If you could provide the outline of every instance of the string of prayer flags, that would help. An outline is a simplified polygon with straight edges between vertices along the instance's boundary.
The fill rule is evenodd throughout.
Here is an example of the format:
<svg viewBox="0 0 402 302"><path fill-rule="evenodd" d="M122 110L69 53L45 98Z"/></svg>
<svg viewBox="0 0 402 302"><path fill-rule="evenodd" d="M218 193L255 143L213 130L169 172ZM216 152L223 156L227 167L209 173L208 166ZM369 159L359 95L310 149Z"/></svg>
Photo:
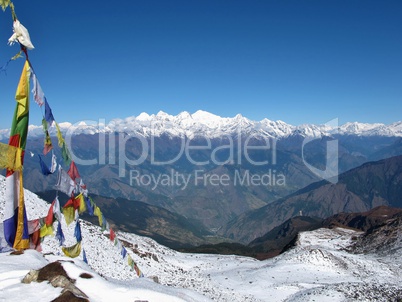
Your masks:
<svg viewBox="0 0 402 302"><path fill-rule="evenodd" d="M62 157L65 165L70 166L69 170L65 172L60 165L56 188L71 197L63 208L63 212L67 225L76 220L74 233L77 243L69 247L62 247L62 251L66 256L74 258L80 255L82 247L82 238L80 222L77 214L87 212L91 215L97 215L102 231L110 229L110 239L119 250L124 260L127 255L127 250L123 247L98 206L87 196L88 191L79 173L57 123L36 75L33 71L28 58L27 50L34 49L28 31L20 22L15 13L13 3L9 0L0 0L0 5L4 10L10 6L13 19L13 33L8 41L10 45L18 42L22 50L15 56L11 60L21 57L24 51L26 59L15 97L17 105L10 133L9 145L0 144L0 151L3 156L0 159L0 167L7 168L6 183L6 201L4 217L4 223L5 237L8 244L16 249L21 250L29 247L40 250L40 239L46 236L53 235L54 231L53 227L54 221L58 220L56 236L61 246L65 243L65 238L62 230L60 205L57 195L50 206L46 217L32 221L27 221L24 202L22 172L24 152L28 130L29 108L29 81L31 80L33 84L32 92L34 100L39 107L45 107L42 123L44 134L44 140L43 155L47 155L54 147L49 132L49 127L56 124L58 144L61 149ZM46 176L55 172L57 168L56 156L52 152L52 162L50 170L38 153L42 173ZM136 271L138 276L144 276L130 256L128 260L130 267ZM76 198L72 195L76 187L77 178L81 179L78 189L80 193ZM85 250L83 250L83 261L88 263ZM9 62L7 62L6 67L0 67L0 71L5 69Z"/></svg>
<svg viewBox="0 0 402 302"><path fill-rule="evenodd" d="M138 277L144 277L143 273L140 270L135 262L129 254L128 257L128 265L136 272Z"/></svg>
<svg viewBox="0 0 402 302"><path fill-rule="evenodd" d="M0 72L6 72L8 68L9 63L12 61L22 57L22 55L23 51L21 49L18 53L8 60L5 64L0 67Z"/></svg>
<svg viewBox="0 0 402 302"><path fill-rule="evenodd" d="M78 242L74 245L69 247L62 247L62 250L65 255L71 258L74 258L80 255L81 251L81 242L82 241Z"/></svg>

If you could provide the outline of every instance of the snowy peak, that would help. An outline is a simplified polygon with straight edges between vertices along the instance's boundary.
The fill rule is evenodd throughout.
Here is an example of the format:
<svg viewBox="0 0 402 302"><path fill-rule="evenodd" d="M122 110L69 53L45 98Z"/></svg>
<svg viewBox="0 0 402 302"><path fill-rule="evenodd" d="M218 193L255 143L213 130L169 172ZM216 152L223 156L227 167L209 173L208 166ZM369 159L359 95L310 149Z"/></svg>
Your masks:
<svg viewBox="0 0 402 302"><path fill-rule="evenodd" d="M280 120L274 121L265 118L260 121L254 121L247 118L240 114L233 117L221 117L203 110L199 110L192 114L186 111L184 111L175 116L159 111L156 115L143 112L137 116L132 116L122 119L114 119L110 121L92 121L94 122L83 121L72 124L68 122L59 123L61 130L66 133L75 134L92 134L106 132L130 132L137 133L144 136L159 136L165 134L171 136L186 136L190 137L199 136L211 138L215 138L229 135L250 134L261 137L278 139L294 135L300 135L306 137L313 137L330 136L336 134L345 135L402 137L402 121L387 125L380 123L367 124L369 123L350 122L338 127L337 126L306 124L297 126L290 125ZM29 129L30 137L43 136L42 126L38 125L30 125ZM6 139L9 135L9 129L0 130L0 139ZM55 127L50 127L50 133L55 134Z"/></svg>
<svg viewBox="0 0 402 302"><path fill-rule="evenodd" d="M195 120L197 120L201 122L204 121L210 122L215 121L215 122L220 120L223 118L219 116L202 110L199 110L190 116Z"/></svg>

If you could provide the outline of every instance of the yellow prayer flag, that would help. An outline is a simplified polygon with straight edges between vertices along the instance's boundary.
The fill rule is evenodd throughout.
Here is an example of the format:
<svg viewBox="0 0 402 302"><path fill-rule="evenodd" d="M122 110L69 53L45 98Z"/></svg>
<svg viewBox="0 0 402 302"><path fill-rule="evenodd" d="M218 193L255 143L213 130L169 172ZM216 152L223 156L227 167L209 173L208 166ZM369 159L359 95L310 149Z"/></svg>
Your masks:
<svg viewBox="0 0 402 302"><path fill-rule="evenodd" d="M41 238L47 236L52 236L54 234L52 225L48 226L45 223L40 229L40 236Z"/></svg>
<svg viewBox="0 0 402 302"><path fill-rule="evenodd" d="M63 137L60 129L58 124L57 123L56 121L55 124L57 130L57 134L56 134L58 139L58 143L59 147L63 147L64 142L64 138Z"/></svg>
<svg viewBox="0 0 402 302"><path fill-rule="evenodd" d="M98 217L100 227L101 226L103 225L103 216L101 211L99 207L97 206L95 206L94 215Z"/></svg>
<svg viewBox="0 0 402 302"><path fill-rule="evenodd" d="M29 88L30 70L29 63L27 59L24 66L23 72L21 76L20 81L18 85L15 98L16 98L16 100L19 104L17 107L17 111L16 118L18 119L23 116L27 115L29 110Z"/></svg>
<svg viewBox="0 0 402 302"><path fill-rule="evenodd" d="M81 214L87 211L87 209L83 194L82 193L78 196L80 200L79 208L78 211L79 209L79 214Z"/></svg>
<svg viewBox="0 0 402 302"><path fill-rule="evenodd" d="M132 268L133 268L134 262L131 256L129 254L128 257L128 265Z"/></svg>
<svg viewBox="0 0 402 302"><path fill-rule="evenodd" d="M0 0L0 5L2 8L4 12L5 10L8 6L9 6L11 1L9 0Z"/></svg>
<svg viewBox="0 0 402 302"><path fill-rule="evenodd" d="M76 244L70 247L62 247L62 250L65 255L69 257L74 258L80 255L81 251L81 241Z"/></svg>
<svg viewBox="0 0 402 302"><path fill-rule="evenodd" d="M8 144L0 143L0 168L5 169L7 169L15 171L21 171L22 169L22 149L20 148L9 145Z"/></svg>
<svg viewBox="0 0 402 302"><path fill-rule="evenodd" d="M75 215L75 210L73 206L70 206L66 208L63 208L63 212L67 225L69 225L74 221Z"/></svg>

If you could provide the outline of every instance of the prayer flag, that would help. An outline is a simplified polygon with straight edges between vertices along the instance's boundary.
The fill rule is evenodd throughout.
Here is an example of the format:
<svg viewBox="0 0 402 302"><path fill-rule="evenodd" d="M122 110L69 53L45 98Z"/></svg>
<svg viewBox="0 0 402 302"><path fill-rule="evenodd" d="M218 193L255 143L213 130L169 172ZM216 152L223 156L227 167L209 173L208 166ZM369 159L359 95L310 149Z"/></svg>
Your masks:
<svg viewBox="0 0 402 302"><path fill-rule="evenodd" d="M75 183L76 178L80 178L80 176L77 168L74 162L75 161L71 161L71 162L68 172L67 172L68 174Z"/></svg>
<svg viewBox="0 0 402 302"><path fill-rule="evenodd" d="M28 221L28 226L30 242L30 249L34 249L38 251L39 252L43 251L42 250L40 243L41 243L40 236L40 219L36 219L34 220Z"/></svg>
<svg viewBox="0 0 402 302"><path fill-rule="evenodd" d="M82 178L80 180L79 189L80 193L81 193L85 196L87 196L88 192L86 185L84 184Z"/></svg>
<svg viewBox="0 0 402 302"><path fill-rule="evenodd" d="M53 147L50 135L49 135L47 122L44 118L42 121L43 130L45 134L44 145L43 154L45 155L53 149Z"/></svg>
<svg viewBox="0 0 402 302"><path fill-rule="evenodd" d="M44 94L37 78L35 73L32 73L32 79L33 85L32 94L33 92L35 102L40 106L43 106L44 102Z"/></svg>
<svg viewBox="0 0 402 302"><path fill-rule="evenodd" d="M69 257L74 258L80 255L81 251L81 242L79 242L74 245L69 247L62 247L62 250L65 255Z"/></svg>
<svg viewBox="0 0 402 302"><path fill-rule="evenodd" d="M88 262L86 254L85 249L83 249L83 260L87 265L88 263Z"/></svg>
<svg viewBox="0 0 402 302"><path fill-rule="evenodd" d="M53 224L54 212L54 206L55 202L54 200L49 208L48 213L45 219L45 223L47 226L51 226Z"/></svg>
<svg viewBox="0 0 402 302"><path fill-rule="evenodd" d="M94 205L90 197L86 196L84 198L86 203L86 207L88 212L90 216L94 216Z"/></svg>
<svg viewBox="0 0 402 302"><path fill-rule="evenodd" d="M77 241L78 242L82 241L81 229L79 220L77 220L74 232L74 235Z"/></svg>
<svg viewBox="0 0 402 302"><path fill-rule="evenodd" d="M64 169L59 165L59 171L58 180L56 186L57 189L63 192L69 196L71 195L75 187L75 183L74 182Z"/></svg>
<svg viewBox="0 0 402 302"><path fill-rule="evenodd" d="M47 101L46 97L44 97L45 105L45 119L50 127L55 120L53 116L52 111ZM58 129L58 126L56 122L56 126Z"/></svg>
<svg viewBox="0 0 402 302"><path fill-rule="evenodd" d="M66 203L63 208L73 207L74 209L75 210L79 208L80 207L81 197L82 195L80 194L76 197L72 196Z"/></svg>
<svg viewBox="0 0 402 302"><path fill-rule="evenodd" d="M95 205L94 214L94 215L98 217L99 225L102 226L103 226L103 215L99 207Z"/></svg>
<svg viewBox="0 0 402 302"><path fill-rule="evenodd" d="M53 173L56 171L57 165L57 159L55 153L54 155L52 151L52 161L51 165L50 172Z"/></svg>
<svg viewBox="0 0 402 302"><path fill-rule="evenodd" d="M53 202L53 211L54 215L59 222L61 221L61 217L62 217L60 209L60 205L57 195L55 199Z"/></svg>
<svg viewBox="0 0 402 302"><path fill-rule="evenodd" d="M112 228L110 228L110 240L113 241L114 241L114 240L116 236L116 235Z"/></svg>
<svg viewBox="0 0 402 302"><path fill-rule="evenodd" d="M52 225L48 226L47 227L46 222L40 229L40 236L41 238L47 236L53 235L54 233L53 234L53 229Z"/></svg>
<svg viewBox="0 0 402 302"><path fill-rule="evenodd" d="M2 155L0 158L0 168L5 169L14 170L12 171L22 170L22 154L23 150L20 148L9 145L8 144L0 143L0 154Z"/></svg>
<svg viewBox="0 0 402 302"><path fill-rule="evenodd" d="M79 209L79 214L81 214L85 212L86 212L87 208L85 200L83 195L82 193L76 198L79 198L79 206L78 211Z"/></svg>
<svg viewBox="0 0 402 302"><path fill-rule="evenodd" d="M66 208L63 208L63 212L65 220L67 225L69 225L74 221L75 217L75 210L73 206L70 206Z"/></svg>
<svg viewBox="0 0 402 302"><path fill-rule="evenodd" d="M47 166L43 161L40 155L38 154L42 174L46 176L52 174L48 167Z"/></svg>
<svg viewBox="0 0 402 302"><path fill-rule="evenodd" d="M64 141L61 148L63 161L64 161L66 165L70 165L71 161L71 155L68 149L66 144L65 143Z"/></svg>
<svg viewBox="0 0 402 302"><path fill-rule="evenodd" d="M56 232L56 237L59 241L60 246L62 246L64 243L65 239L61 226L61 221L59 221L58 223L57 234Z"/></svg>
<svg viewBox="0 0 402 302"><path fill-rule="evenodd" d="M127 249L126 251L125 247L122 247L121 254L124 260L124 258L125 258L127 254Z"/></svg>
<svg viewBox="0 0 402 302"><path fill-rule="evenodd" d="M8 41L10 45L12 45L16 42L18 42L24 46L29 50L35 49L30 39L29 33L27 29L18 21L20 20L15 20L13 23L13 29L14 33L13 34L9 39Z"/></svg>
<svg viewBox="0 0 402 302"><path fill-rule="evenodd" d="M22 171L16 171L8 169L6 175L6 185L4 215L4 232L5 238L8 244L18 250L29 248L29 237L27 219L24 201L24 193ZM29 86L30 70L29 63L26 59L22 72L15 96L17 103L10 133L9 145L25 150L29 118ZM23 163L24 151L22 151L21 158L21 163Z"/></svg>

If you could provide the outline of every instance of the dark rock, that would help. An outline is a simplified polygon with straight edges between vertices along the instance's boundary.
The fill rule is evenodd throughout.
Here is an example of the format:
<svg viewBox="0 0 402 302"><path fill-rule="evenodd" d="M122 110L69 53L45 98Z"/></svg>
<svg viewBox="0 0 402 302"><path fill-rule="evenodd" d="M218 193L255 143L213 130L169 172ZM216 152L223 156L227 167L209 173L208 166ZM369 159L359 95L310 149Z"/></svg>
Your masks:
<svg viewBox="0 0 402 302"><path fill-rule="evenodd" d="M54 278L58 276L64 276L67 280L72 281L72 279L68 276L61 263L59 262L52 262L47 265L39 270L39 272L37 280L39 282L45 281L49 281Z"/></svg>
<svg viewBox="0 0 402 302"><path fill-rule="evenodd" d="M50 302L89 302L89 300L85 298L75 296L72 292L68 291L63 292L60 296Z"/></svg>
<svg viewBox="0 0 402 302"><path fill-rule="evenodd" d="M79 277L82 278L86 279L90 279L94 277L90 274L88 273L81 273Z"/></svg>

